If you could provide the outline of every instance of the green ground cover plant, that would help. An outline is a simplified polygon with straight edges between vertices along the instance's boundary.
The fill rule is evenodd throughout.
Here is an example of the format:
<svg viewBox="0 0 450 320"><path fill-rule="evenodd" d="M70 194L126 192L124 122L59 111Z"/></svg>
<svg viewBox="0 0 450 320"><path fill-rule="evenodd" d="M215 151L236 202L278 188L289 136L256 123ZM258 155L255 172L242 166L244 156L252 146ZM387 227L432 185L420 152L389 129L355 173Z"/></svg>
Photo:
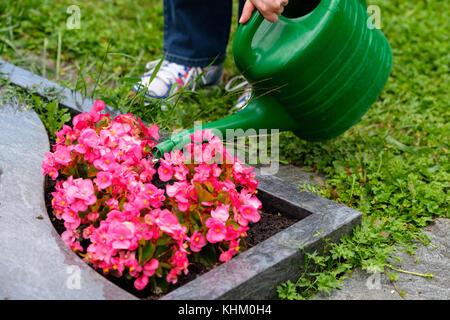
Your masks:
<svg viewBox="0 0 450 320"><path fill-rule="evenodd" d="M309 299L319 291L329 291L338 286L357 267L374 272L388 272L392 281L396 279L396 272L407 272L396 267L396 254L400 249L413 254L418 243L430 244L421 229L438 217L450 217L448 211L450 178L449 149L450 124L449 101L449 73L450 59L449 22L450 2L443 0L374 0L368 2L381 8L382 29L392 46L394 58L392 74L382 94L361 121L341 136L328 142L316 143L306 142L297 138L291 133L282 133L280 139L281 162L299 165L305 170L323 173L328 178L321 186L305 186L308 190L361 211L364 215L362 226L355 229L353 235L344 237L339 244L327 244L322 252L305 253L306 271L298 281L281 284L277 289L281 299ZM126 0L104 1L100 7L97 1L3 1L0 5L0 56L4 59L77 90L84 94L135 114L166 129L189 127L195 120L212 121L229 114L238 95L228 93L221 87L210 91L182 92L181 98L146 106L141 100L130 105L129 92L138 75L143 72L145 62L161 57L163 29L162 1ZM66 30L67 7L77 3L81 9L81 30ZM225 66L225 81L238 73L233 65L230 47ZM47 102L34 102L31 98L29 104L45 107ZM168 111L161 111L161 104L167 105ZM233 23L232 34L237 26ZM428 274L415 276L432 277Z"/></svg>

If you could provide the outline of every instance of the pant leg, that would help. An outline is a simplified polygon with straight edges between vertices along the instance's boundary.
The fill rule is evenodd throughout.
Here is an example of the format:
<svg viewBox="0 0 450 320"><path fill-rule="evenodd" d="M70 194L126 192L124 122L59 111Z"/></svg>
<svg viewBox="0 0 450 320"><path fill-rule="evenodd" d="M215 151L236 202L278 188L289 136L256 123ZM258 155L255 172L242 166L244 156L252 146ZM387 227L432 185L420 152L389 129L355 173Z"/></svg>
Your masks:
<svg viewBox="0 0 450 320"><path fill-rule="evenodd" d="M163 51L166 55L166 60L184 65L206 67L214 60L214 65L222 64L225 59L225 54L229 36L231 22L232 8L232 0L164 0L164 38Z"/></svg>
<svg viewBox="0 0 450 320"><path fill-rule="evenodd" d="M245 0L239 0L238 15L238 22L240 17L241 16L244 4L245 4Z"/></svg>

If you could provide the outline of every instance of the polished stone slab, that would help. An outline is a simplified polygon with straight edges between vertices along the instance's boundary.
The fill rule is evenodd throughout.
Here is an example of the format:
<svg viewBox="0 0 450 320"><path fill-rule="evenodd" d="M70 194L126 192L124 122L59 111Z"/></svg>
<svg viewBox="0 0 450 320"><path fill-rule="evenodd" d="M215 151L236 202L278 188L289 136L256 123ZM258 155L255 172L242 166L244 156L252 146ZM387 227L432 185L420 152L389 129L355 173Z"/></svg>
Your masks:
<svg viewBox="0 0 450 320"><path fill-rule="evenodd" d="M244 252L238 256L166 295L161 299L185 299L189 300L208 299L270 299L276 297L276 288L279 284L288 280L296 281L302 272L301 266L304 259L304 253L322 249L325 241L336 242L344 235L352 232L353 228L361 223L362 214L350 208L315 195L283 180L273 176L257 176L260 183L258 188L260 197L263 203L263 209L302 219L297 223Z"/></svg>
<svg viewBox="0 0 450 320"><path fill-rule="evenodd" d="M36 113L14 104L0 104L0 273L0 299L136 299L135 297L115 285L93 270L68 248L57 233L48 217L44 199L44 177L40 170L44 154L50 149L46 131Z"/></svg>
<svg viewBox="0 0 450 320"><path fill-rule="evenodd" d="M402 262L391 261L393 265L397 265L397 268L409 272L423 274L431 273L435 277L427 278L408 273L399 272L386 268L387 272L397 273L399 278L393 284L389 279L385 273L377 273L373 274L359 268L354 270L350 278L343 281L341 289L333 289L330 294L324 293L318 294L314 299L321 300L437 300L450 300L450 219L442 218L437 218L432 224L425 228L424 233L430 237L431 245L426 245L419 243L415 254L413 256L399 250L398 255ZM404 294L402 297L400 291Z"/></svg>

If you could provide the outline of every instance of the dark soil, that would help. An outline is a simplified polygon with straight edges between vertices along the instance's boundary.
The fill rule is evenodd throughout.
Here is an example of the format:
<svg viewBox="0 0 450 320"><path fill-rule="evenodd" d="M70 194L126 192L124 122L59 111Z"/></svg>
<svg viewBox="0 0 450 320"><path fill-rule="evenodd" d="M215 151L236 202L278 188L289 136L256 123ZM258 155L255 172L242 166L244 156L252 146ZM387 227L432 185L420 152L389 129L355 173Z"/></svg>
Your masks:
<svg viewBox="0 0 450 320"><path fill-rule="evenodd" d="M246 245L241 246L249 248L254 246L299 221L299 219L295 219L282 216L278 214L273 214L260 211L261 217L259 222L254 224L250 224L250 229L247 233L248 235L245 239ZM159 299L164 294L156 294L150 290L150 286L141 291L134 289L133 280L128 280L124 277L118 278L111 275L104 275L101 271L95 270L99 273L123 289L141 299ZM47 175L45 186L45 199L48 215L56 230L60 234L66 230L62 220L58 220L53 214L53 209L51 205L52 196L51 193L55 191L55 186L56 182L52 180ZM179 277L178 282L174 285L169 285L169 292L191 281L212 269L222 263L218 263L212 266L206 267L200 264L195 263L191 263L188 268L189 272L187 275L183 275Z"/></svg>

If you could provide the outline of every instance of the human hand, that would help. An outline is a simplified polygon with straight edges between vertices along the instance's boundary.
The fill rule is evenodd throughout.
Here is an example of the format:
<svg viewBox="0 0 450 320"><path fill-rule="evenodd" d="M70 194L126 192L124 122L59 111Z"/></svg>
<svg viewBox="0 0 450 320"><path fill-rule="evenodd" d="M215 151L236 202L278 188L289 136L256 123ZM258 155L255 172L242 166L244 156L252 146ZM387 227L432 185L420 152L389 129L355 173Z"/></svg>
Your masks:
<svg viewBox="0 0 450 320"><path fill-rule="evenodd" d="M278 21L278 15L282 13L284 9L284 7L288 4L288 0L247 0L244 5L242 13L240 18L239 23L246 23L250 19L251 15L255 8L259 10L263 17L267 20L273 23Z"/></svg>

